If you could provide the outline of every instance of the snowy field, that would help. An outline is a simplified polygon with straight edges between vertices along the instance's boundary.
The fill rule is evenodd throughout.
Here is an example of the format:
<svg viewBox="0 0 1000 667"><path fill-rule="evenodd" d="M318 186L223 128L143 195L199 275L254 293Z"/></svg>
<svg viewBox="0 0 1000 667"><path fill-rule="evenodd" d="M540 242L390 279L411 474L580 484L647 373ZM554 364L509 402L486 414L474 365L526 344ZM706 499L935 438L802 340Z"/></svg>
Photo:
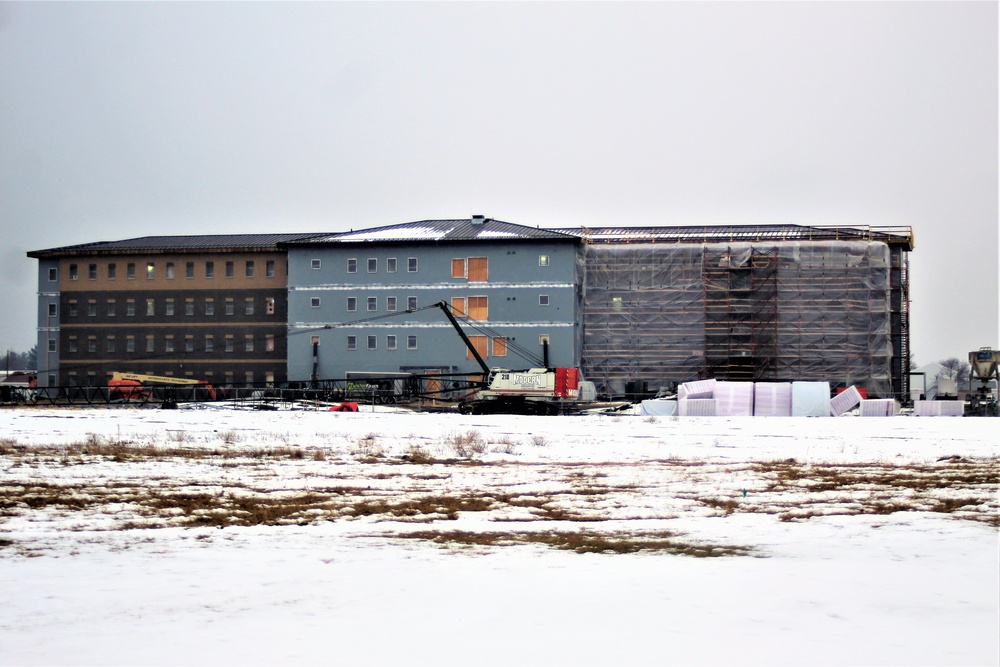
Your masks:
<svg viewBox="0 0 1000 667"><path fill-rule="evenodd" d="M215 409L7 409L0 411L0 664L664 665L994 665L1000 663L998 420L951 418L680 418L621 415L541 417L417 414L378 406L355 414L302 411L244 412Z"/></svg>

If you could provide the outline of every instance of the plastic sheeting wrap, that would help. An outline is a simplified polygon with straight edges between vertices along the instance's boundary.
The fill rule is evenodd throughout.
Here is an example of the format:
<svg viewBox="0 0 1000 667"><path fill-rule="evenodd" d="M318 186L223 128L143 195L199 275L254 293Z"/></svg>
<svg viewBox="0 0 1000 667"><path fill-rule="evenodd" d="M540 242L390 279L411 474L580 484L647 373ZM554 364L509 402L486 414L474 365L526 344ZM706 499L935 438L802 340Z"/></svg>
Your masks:
<svg viewBox="0 0 1000 667"><path fill-rule="evenodd" d="M580 297L583 374L598 385L599 393L611 396L624 395L643 382L648 390L703 378L757 381L819 380L865 387L871 395L891 395L893 359L891 320L890 249L881 241L788 241L729 243L584 243L578 257L582 283Z"/></svg>
<svg viewBox="0 0 1000 667"><path fill-rule="evenodd" d="M640 404L639 414L645 416L673 416L678 414L678 402L675 400L652 399L642 401Z"/></svg>
<svg viewBox="0 0 1000 667"><path fill-rule="evenodd" d="M716 380L713 379L682 383L678 388L678 398L713 398L716 385Z"/></svg>
<svg viewBox="0 0 1000 667"><path fill-rule="evenodd" d="M715 399L703 399L680 399L677 401L678 405L678 412L679 416L716 416L716 403Z"/></svg>
<svg viewBox="0 0 1000 667"><path fill-rule="evenodd" d="M754 382L728 382L720 381L715 384L714 395L716 403L716 415L721 416L752 416L754 403Z"/></svg>
<svg viewBox="0 0 1000 667"><path fill-rule="evenodd" d="M754 416L776 416L783 417L792 415L792 383L765 383L757 382L754 388Z"/></svg>
<svg viewBox="0 0 1000 667"><path fill-rule="evenodd" d="M812 382L800 381L792 383L792 416L826 417L830 415L830 382Z"/></svg>
<svg viewBox="0 0 1000 667"><path fill-rule="evenodd" d="M837 395L830 401L831 407L831 414L834 416L839 416L850 410L860 403L862 399L861 394L853 384L844 391Z"/></svg>
<svg viewBox="0 0 1000 667"><path fill-rule="evenodd" d="M956 416L960 417L964 415L964 403L961 401L947 401L917 400L914 404L914 415L919 416Z"/></svg>
<svg viewBox="0 0 1000 667"><path fill-rule="evenodd" d="M860 410L859 415L863 417L894 416L899 413L899 403L894 399L863 399L860 403Z"/></svg>

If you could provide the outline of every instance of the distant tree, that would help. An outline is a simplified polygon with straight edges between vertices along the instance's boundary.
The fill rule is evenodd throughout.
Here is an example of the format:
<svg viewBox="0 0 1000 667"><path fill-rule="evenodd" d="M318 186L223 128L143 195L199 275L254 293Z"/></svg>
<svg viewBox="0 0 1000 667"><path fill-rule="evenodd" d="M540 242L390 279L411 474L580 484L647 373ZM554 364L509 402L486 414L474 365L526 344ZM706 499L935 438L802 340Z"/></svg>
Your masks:
<svg viewBox="0 0 1000 667"><path fill-rule="evenodd" d="M24 355L25 368L28 369L37 371L38 367L37 360L37 343Z"/></svg>
<svg viewBox="0 0 1000 667"><path fill-rule="evenodd" d="M940 375L943 377L956 380L956 384L959 388L970 379L970 373L971 369L969 363L958 358L948 358L938 362L944 369Z"/></svg>

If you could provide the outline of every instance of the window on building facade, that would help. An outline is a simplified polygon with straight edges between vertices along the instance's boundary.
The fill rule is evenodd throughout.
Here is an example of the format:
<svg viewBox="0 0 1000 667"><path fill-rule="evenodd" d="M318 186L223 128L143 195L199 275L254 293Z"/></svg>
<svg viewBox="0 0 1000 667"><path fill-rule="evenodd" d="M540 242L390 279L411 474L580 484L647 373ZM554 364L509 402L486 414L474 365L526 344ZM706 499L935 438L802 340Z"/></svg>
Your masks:
<svg viewBox="0 0 1000 667"><path fill-rule="evenodd" d="M377 273L378 262L377 258L369 258L367 261L367 273Z"/></svg>
<svg viewBox="0 0 1000 667"><path fill-rule="evenodd" d="M48 303L48 317L53 318L57 316L57 303Z"/></svg>
<svg viewBox="0 0 1000 667"><path fill-rule="evenodd" d="M321 304L321 300L320 297L310 297L310 307L313 308L319 308Z"/></svg>
<svg viewBox="0 0 1000 667"><path fill-rule="evenodd" d="M347 350L357 350L357 337L353 335L348 335L346 340Z"/></svg>
<svg viewBox="0 0 1000 667"><path fill-rule="evenodd" d="M48 278L49 282L56 282L58 279L58 272L57 268L48 268Z"/></svg>
<svg viewBox="0 0 1000 667"><path fill-rule="evenodd" d="M185 352L194 352L194 344L193 335L185 335Z"/></svg>
<svg viewBox="0 0 1000 667"><path fill-rule="evenodd" d="M542 345L548 345L550 342L550 336L547 334L543 334L539 335L539 344Z"/></svg>
<svg viewBox="0 0 1000 667"><path fill-rule="evenodd" d="M393 273L397 272L397 258L387 258L386 263L386 267L387 273Z"/></svg>
<svg viewBox="0 0 1000 667"><path fill-rule="evenodd" d="M275 299L272 297L267 297L265 300L265 310L266 314L271 315L275 314Z"/></svg>
<svg viewBox="0 0 1000 667"><path fill-rule="evenodd" d="M413 257L408 258L407 269L408 272L418 272L418 263L417 258Z"/></svg>
<svg viewBox="0 0 1000 667"><path fill-rule="evenodd" d="M394 335L386 335L386 350L395 350L397 346L397 337Z"/></svg>
<svg viewBox="0 0 1000 667"><path fill-rule="evenodd" d="M150 334L145 336L145 352L154 352L154 336Z"/></svg>
<svg viewBox="0 0 1000 667"><path fill-rule="evenodd" d="M245 371L244 376L244 383L248 386L253 384L254 380L254 375L253 371Z"/></svg>
<svg viewBox="0 0 1000 667"><path fill-rule="evenodd" d="M417 349L417 335L407 335L407 350L413 350Z"/></svg>
<svg viewBox="0 0 1000 667"><path fill-rule="evenodd" d="M550 260L549 255L543 254L539 256L539 266L544 267L549 266Z"/></svg>
<svg viewBox="0 0 1000 667"><path fill-rule="evenodd" d="M248 279L254 277L255 273L255 264L253 260L246 260L245 265L245 275Z"/></svg>
<svg viewBox="0 0 1000 667"><path fill-rule="evenodd" d="M74 300L70 300L68 303L68 317L76 317L78 313L77 308L77 302Z"/></svg>
<svg viewBox="0 0 1000 667"><path fill-rule="evenodd" d="M204 343L206 352L210 352L214 351L214 335L206 335Z"/></svg>
<svg viewBox="0 0 1000 667"><path fill-rule="evenodd" d="M76 336L71 336L68 340L68 353L76 353L78 350L78 342ZM53 339L49 339L48 344L50 352L54 352L55 345L56 341Z"/></svg>
<svg viewBox="0 0 1000 667"><path fill-rule="evenodd" d="M265 352L274 352L275 348L275 342L274 335L270 334L265 336Z"/></svg>
<svg viewBox="0 0 1000 667"><path fill-rule="evenodd" d="M377 336L369 335L367 338L367 350L377 350Z"/></svg>
<svg viewBox="0 0 1000 667"><path fill-rule="evenodd" d="M146 301L146 316L155 316L155 300L152 298L148 298Z"/></svg>
<svg viewBox="0 0 1000 667"><path fill-rule="evenodd" d="M205 303L205 315L209 316L214 315L214 298L206 298Z"/></svg>
<svg viewBox="0 0 1000 667"><path fill-rule="evenodd" d="M357 258L347 258L347 271L350 275L357 272Z"/></svg>
<svg viewBox="0 0 1000 667"><path fill-rule="evenodd" d="M116 317L116 300L110 299L107 303L107 315L110 317Z"/></svg>
<svg viewBox="0 0 1000 667"><path fill-rule="evenodd" d="M547 295L539 295L538 300L539 306L549 306L549 296Z"/></svg>
<svg viewBox="0 0 1000 667"><path fill-rule="evenodd" d="M245 334L245 352L254 352L254 338L252 334Z"/></svg>
<svg viewBox="0 0 1000 667"><path fill-rule="evenodd" d="M465 316L467 306L465 297L453 297L451 300L451 309L453 313L458 316Z"/></svg>
<svg viewBox="0 0 1000 667"><path fill-rule="evenodd" d="M167 262L165 266L165 275L166 279L171 280L175 279L175 266L173 262Z"/></svg>
<svg viewBox="0 0 1000 667"><path fill-rule="evenodd" d="M97 304L95 300L89 300L88 303L88 317L96 317L97 313Z"/></svg>
<svg viewBox="0 0 1000 667"><path fill-rule="evenodd" d="M488 354L487 348L488 346L488 337L484 335L470 335L468 337L470 342L480 356L485 359ZM467 349L466 351L468 359L475 359L475 358L471 350Z"/></svg>
<svg viewBox="0 0 1000 667"><path fill-rule="evenodd" d="M151 280L155 279L155 263L149 262L146 266L146 276L147 280Z"/></svg>
<svg viewBox="0 0 1000 667"><path fill-rule="evenodd" d="M464 279L467 275L467 266L465 258L453 258L451 261L451 277L457 279Z"/></svg>
<svg viewBox="0 0 1000 667"><path fill-rule="evenodd" d="M411 311L415 311L418 306L417 296L408 296L407 299L407 310Z"/></svg>
<svg viewBox="0 0 1000 667"><path fill-rule="evenodd" d="M225 305L225 315L231 316L235 314L235 304L233 298L226 298Z"/></svg>
<svg viewBox="0 0 1000 667"><path fill-rule="evenodd" d="M174 303L173 299L167 299L165 305L165 316L173 316L175 313L174 307Z"/></svg>
<svg viewBox="0 0 1000 667"><path fill-rule="evenodd" d="M171 353L174 352L174 340L172 335L167 335L165 339L165 352Z"/></svg>
<svg viewBox="0 0 1000 667"><path fill-rule="evenodd" d="M126 278L133 281L136 277L136 264L131 262L126 264Z"/></svg>
<svg viewBox="0 0 1000 667"><path fill-rule="evenodd" d="M127 336L126 341L126 352L132 353L135 352L135 340L134 336Z"/></svg>
<svg viewBox="0 0 1000 667"><path fill-rule="evenodd" d="M49 352L56 352L56 340L50 338L47 342L47 348ZM71 351L75 351L75 342L72 350Z"/></svg>
<svg viewBox="0 0 1000 667"><path fill-rule="evenodd" d="M78 268L76 264L69 264L69 279L73 281L78 280Z"/></svg>
<svg viewBox="0 0 1000 667"><path fill-rule="evenodd" d="M95 353L97 350L96 336L88 336L87 344L89 353Z"/></svg>
<svg viewBox="0 0 1000 667"><path fill-rule="evenodd" d="M253 297L245 298L245 315L255 315L255 303Z"/></svg>
<svg viewBox="0 0 1000 667"><path fill-rule="evenodd" d="M107 263L108 280L116 280L117 273L116 268L116 263Z"/></svg>
<svg viewBox="0 0 1000 667"><path fill-rule="evenodd" d="M483 321L488 320L488 297L484 296L471 296L467 298L468 318L471 320L478 320Z"/></svg>
<svg viewBox="0 0 1000 667"><path fill-rule="evenodd" d="M193 279L195 275L195 263L191 261L187 261L185 265L185 279Z"/></svg>
<svg viewBox="0 0 1000 667"><path fill-rule="evenodd" d="M395 312L397 308L397 297L391 296L393 297L387 297L386 302L386 308L388 312Z"/></svg>
<svg viewBox="0 0 1000 667"><path fill-rule="evenodd" d="M377 311L377 297L367 297L367 312L373 312Z"/></svg>
<svg viewBox="0 0 1000 667"><path fill-rule="evenodd" d="M316 270L321 269L322 264L320 259L316 258L312 258L310 264L311 269Z"/></svg>
<svg viewBox="0 0 1000 667"><path fill-rule="evenodd" d="M93 281L97 279L97 264L88 264L88 280Z"/></svg>
<svg viewBox="0 0 1000 667"><path fill-rule="evenodd" d="M470 257L468 260L468 280L471 282L488 282L488 258L482 257Z"/></svg>
<svg viewBox="0 0 1000 667"><path fill-rule="evenodd" d="M195 313L195 306L193 298L186 298L185 301L185 316L193 316Z"/></svg>
<svg viewBox="0 0 1000 667"><path fill-rule="evenodd" d="M353 312L357 310L357 297L347 297L347 308L348 312Z"/></svg>
<svg viewBox="0 0 1000 667"><path fill-rule="evenodd" d="M267 278L271 278L275 277L275 260L267 260L265 264L265 274Z"/></svg>
<svg viewBox="0 0 1000 667"><path fill-rule="evenodd" d="M205 268L205 276L208 280L214 278L215 273L214 268L214 261L206 261Z"/></svg>
<svg viewBox="0 0 1000 667"><path fill-rule="evenodd" d="M126 316L135 316L136 308L134 299L128 299L126 302Z"/></svg>
<svg viewBox="0 0 1000 667"><path fill-rule="evenodd" d="M225 261L225 278L233 278L235 274L235 265L234 261Z"/></svg>
<svg viewBox="0 0 1000 667"><path fill-rule="evenodd" d="M106 340L106 353L114 353L116 350L116 341L114 336L108 336Z"/></svg>
<svg viewBox="0 0 1000 667"><path fill-rule="evenodd" d="M234 351L234 339L232 335L226 335L224 341L224 352L230 353Z"/></svg>

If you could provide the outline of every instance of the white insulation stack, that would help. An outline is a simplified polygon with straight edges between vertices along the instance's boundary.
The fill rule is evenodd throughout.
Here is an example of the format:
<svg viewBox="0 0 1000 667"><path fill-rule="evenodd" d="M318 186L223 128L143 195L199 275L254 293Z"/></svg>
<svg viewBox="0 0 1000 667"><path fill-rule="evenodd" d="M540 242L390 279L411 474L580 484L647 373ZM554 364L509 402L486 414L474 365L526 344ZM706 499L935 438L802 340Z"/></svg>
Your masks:
<svg viewBox="0 0 1000 667"><path fill-rule="evenodd" d="M860 417L896 416L899 412L899 403L894 399L866 399L861 401L860 406Z"/></svg>
<svg viewBox="0 0 1000 667"><path fill-rule="evenodd" d="M826 417L830 415L830 386L829 382L796 381L792 383L792 416Z"/></svg>
<svg viewBox="0 0 1000 667"><path fill-rule="evenodd" d="M862 398L859 392L853 384L844 391L832 398L830 402L832 416L839 416L852 409L861 402Z"/></svg>
<svg viewBox="0 0 1000 667"><path fill-rule="evenodd" d="M964 413L964 402L955 400L950 401L917 400L914 405L915 409L914 412L915 416L956 416L961 417Z"/></svg>
<svg viewBox="0 0 1000 667"><path fill-rule="evenodd" d="M784 382L780 383L771 383L757 382L754 388L754 416L777 416L781 417L792 416L792 388L791 383Z"/></svg>
<svg viewBox="0 0 1000 667"><path fill-rule="evenodd" d="M678 412L679 416L716 416L716 403L715 399L693 399L683 398L678 400Z"/></svg>
<svg viewBox="0 0 1000 667"><path fill-rule="evenodd" d="M643 416L673 416L678 414L678 404L677 400L652 399L641 401L639 414Z"/></svg>
<svg viewBox="0 0 1000 667"><path fill-rule="evenodd" d="M754 384L750 382L732 382L720 381L715 384L714 396L716 403L716 416L752 416L754 401Z"/></svg>
<svg viewBox="0 0 1000 667"><path fill-rule="evenodd" d="M714 378L708 380L704 380L682 383L678 388L678 399L684 399L713 398L716 381Z"/></svg>

